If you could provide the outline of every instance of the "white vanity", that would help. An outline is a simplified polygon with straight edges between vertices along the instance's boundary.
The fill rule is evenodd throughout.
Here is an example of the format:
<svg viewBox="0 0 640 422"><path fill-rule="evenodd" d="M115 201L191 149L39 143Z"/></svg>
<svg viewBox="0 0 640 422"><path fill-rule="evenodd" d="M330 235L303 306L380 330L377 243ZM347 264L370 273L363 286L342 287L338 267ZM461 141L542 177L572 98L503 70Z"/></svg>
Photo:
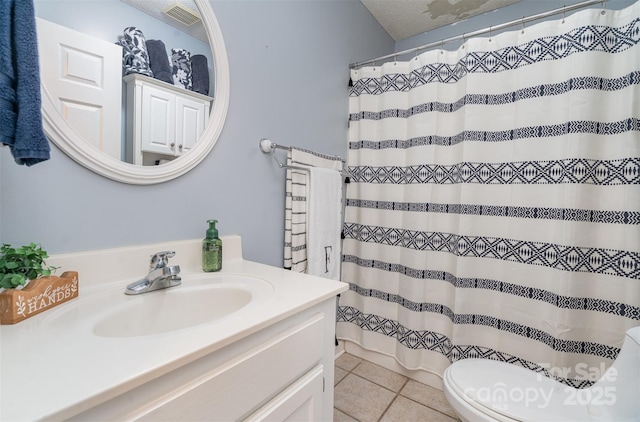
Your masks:
<svg viewBox="0 0 640 422"><path fill-rule="evenodd" d="M300 274L242 259L240 237L223 236L223 270L217 273L203 273L200 268L201 239L53 256L46 263L61 267L58 271L75 270L79 271L80 293L78 298L15 325L0 327L1 368L0 389L0 420L182 420L332 420L333 413L334 346L336 295L348 288L344 283ZM125 285L146 275L150 255L163 250L177 251L171 263L181 266L182 285L135 296L124 295Z"/></svg>

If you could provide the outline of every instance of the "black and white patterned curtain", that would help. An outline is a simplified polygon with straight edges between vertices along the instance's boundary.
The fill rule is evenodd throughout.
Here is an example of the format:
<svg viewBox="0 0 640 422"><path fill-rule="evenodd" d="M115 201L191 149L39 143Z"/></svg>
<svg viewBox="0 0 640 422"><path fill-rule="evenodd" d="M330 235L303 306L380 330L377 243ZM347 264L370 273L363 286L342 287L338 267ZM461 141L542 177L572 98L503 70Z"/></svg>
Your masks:
<svg viewBox="0 0 640 422"><path fill-rule="evenodd" d="M350 284L350 290L341 296L338 314L338 337L393 357L404 366L441 375L451 362L473 356L506 361L560 377L564 382L581 387L593 382L584 370L610 364L617 355L626 330L640 324L640 6L639 2L621 11L584 10L571 16L490 37L470 39L455 51L429 51L408 61L352 70L348 164L352 177L347 189L344 232L342 280Z"/></svg>

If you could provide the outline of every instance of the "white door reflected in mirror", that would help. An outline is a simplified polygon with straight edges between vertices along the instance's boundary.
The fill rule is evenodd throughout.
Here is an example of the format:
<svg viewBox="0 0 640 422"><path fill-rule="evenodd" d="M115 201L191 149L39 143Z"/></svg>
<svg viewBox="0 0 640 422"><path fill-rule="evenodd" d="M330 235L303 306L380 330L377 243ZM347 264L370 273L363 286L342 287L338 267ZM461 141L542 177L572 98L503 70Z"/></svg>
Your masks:
<svg viewBox="0 0 640 422"><path fill-rule="evenodd" d="M120 132L112 129L121 127L122 82L121 73L122 48L117 45L37 17L36 21L39 53L41 73L41 81L58 107L58 111L72 130L100 151L116 159L122 159L122 144Z"/></svg>
<svg viewBox="0 0 640 422"><path fill-rule="evenodd" d="M187 172L201 162L213 148L221 132L227 112L229 100L229 69L225 45L218 23L209 2L205 0L193 0L199 11L210 44L213 60L214 88L215 100L212 102L208 122L202 124L204 128L196 143L192 138L196 130L189 124L180 126L183 133L175 136L191 136L189 144L182 143L184 151L190 147L190 151L180 154L174 159L162 165L137 166L123 161L117 158L118 152L106 152L104 145L105 135L100 135L99 127L104 127L107 132L116 132L119 137L125 130L114 129L90 107L66 107L67 113L63 115L59 100L50 91L48 77L42 77L42 103L44 128L49 139L72 159L89 169L103 176L120 182L132 184L151 184L164 182L175 178ZM84 126L80 129L72 130L67 119L79 118L83 121ZM43 67L40 74L58 76L57 71ZM189 118L199 125L198 118L191 109L186 111ZM124 141L120 146L120 158L124 158L126 147ZM91 68L90 62L85 60L83 66ZM86 69L76 71L85 77ZM121 87L123 78L119 78ZM122 113L120 106L117 113Z"/></svg>

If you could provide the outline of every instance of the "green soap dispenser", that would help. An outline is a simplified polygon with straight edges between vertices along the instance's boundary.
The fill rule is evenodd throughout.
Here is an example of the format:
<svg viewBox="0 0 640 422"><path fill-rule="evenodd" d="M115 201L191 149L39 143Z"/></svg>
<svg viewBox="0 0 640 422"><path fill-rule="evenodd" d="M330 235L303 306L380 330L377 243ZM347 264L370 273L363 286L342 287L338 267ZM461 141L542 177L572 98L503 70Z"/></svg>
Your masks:
<svg viewBox="0 0 640 422"><path fill-rule="evenodd" d="M204 272L212 272L221 270L222 266L222 242L218 235L218 231L216 227L217 220L208 220L209 227L206 232L206 236L203 241L202 250L202 267Z"/></svg>

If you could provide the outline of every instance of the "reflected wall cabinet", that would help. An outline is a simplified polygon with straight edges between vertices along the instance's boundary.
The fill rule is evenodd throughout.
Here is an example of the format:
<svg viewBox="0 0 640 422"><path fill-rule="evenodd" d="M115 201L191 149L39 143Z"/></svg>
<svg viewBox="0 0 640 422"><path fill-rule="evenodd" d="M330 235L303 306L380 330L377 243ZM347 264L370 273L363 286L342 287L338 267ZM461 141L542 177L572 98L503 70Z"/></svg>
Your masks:
<svg viewBox="0 0 640 422"><path fill-rule="evenodd" d="M137 165L156 165L173 159L189 151L197 142L208 121L213 98L194 92L186 90L140 74L129 74L123 78L126 85L126 138L125 157L127 162Z"/></svg>

